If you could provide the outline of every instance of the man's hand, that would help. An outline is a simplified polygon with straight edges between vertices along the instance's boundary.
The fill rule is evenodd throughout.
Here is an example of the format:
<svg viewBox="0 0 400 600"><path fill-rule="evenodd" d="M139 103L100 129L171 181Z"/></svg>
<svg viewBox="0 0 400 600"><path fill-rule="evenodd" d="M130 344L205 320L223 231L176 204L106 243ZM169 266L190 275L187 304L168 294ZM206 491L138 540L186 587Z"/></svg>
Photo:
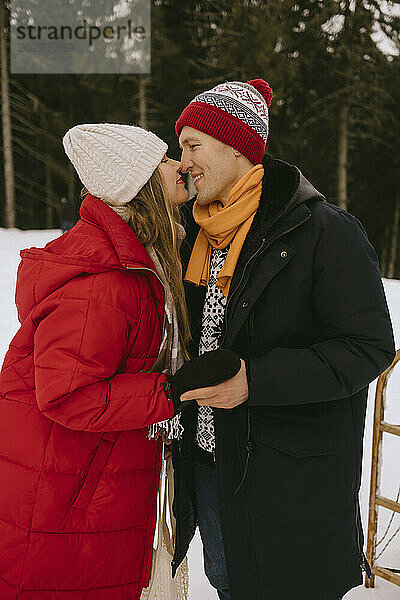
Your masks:
<svg viewBox="0 0 400 600"><path fill-rule="evenodd" d="M241 367L238 373L233 377L218 385L188 391L181 395L180 399L182 402L195 399L199 406L208 406L216 408L232 409L246 401L248 397L248 387L245 362L241 359Z"/></svg>

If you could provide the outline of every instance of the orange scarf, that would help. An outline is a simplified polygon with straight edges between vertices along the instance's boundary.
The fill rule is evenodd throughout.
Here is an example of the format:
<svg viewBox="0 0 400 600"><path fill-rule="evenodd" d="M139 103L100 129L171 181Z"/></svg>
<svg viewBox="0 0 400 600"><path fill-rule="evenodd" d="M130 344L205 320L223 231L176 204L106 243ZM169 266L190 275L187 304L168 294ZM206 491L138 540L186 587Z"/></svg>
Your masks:
<svg viewBox="0 0 400 600"><path fill-rule="evenodd" d="M217 286L222 290L224 297L228 296L230 285L242 247L259 205L261 194L264 169L262 165L255 165L250 171L246 173L232 189L226 206L218 199L205 206L199 206L196 201L192 209L194 218L201 228L195 242L185 276L185 280L199 285L208 286L210 269L211 253L211 247L224 249L232 242L223 267L217 277Z"/></svg>

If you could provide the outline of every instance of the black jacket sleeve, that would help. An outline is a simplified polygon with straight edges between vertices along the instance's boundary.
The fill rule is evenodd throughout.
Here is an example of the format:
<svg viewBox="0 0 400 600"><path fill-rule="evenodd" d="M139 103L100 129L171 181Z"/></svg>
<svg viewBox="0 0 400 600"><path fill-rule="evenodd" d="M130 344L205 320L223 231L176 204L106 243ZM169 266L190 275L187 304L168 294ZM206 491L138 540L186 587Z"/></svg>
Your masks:
<svg viewBox="0 0 400 600"><path fill-rule="evenodd" d="M395 354L392 328L381 279L377 256L358 220L344 211L332 209L325 222L316 246L314 258L312 305L322 333L318 342L309 347L301 348L291 348L277 347L263 356L247 360L249 387L249 405L290 405L329 401L348 397L363 389L391 364Z"/></svg>

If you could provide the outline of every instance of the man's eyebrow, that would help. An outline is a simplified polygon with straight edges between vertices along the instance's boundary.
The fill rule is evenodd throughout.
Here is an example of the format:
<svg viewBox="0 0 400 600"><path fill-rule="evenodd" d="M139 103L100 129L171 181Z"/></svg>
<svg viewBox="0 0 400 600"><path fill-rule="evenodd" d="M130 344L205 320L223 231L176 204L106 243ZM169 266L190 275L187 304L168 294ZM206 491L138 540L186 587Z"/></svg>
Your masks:
<svg viewBox="0 0 400 600"><path fill-rule="evenodd" d="M181 141L180 143L179 141L179 146L182 148L183 145L186 145L191 142L199 142L199 139L194 137L188 137Z"/></svg>

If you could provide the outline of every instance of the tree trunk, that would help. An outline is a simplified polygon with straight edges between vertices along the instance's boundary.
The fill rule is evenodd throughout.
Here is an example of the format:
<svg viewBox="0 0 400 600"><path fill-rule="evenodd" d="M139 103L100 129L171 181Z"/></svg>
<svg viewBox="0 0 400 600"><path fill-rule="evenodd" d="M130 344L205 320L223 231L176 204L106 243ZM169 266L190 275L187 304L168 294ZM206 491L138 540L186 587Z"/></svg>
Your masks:
<svg viewBox="0 0 400 600"><path fill-rule="evenodd" d="M144 74L139 74L138 76L139 80L138 84L139 88L138 92L139 98L139 126L145 129L147 128L147 98L146 91L148 80L148 76Z"/></svg>
<svg viewBox="0 0 400 600"><path fill-rule="evenodd" d="M46 182L45 181L46 189L46 228L50 230L53 226L53 221L52 198L52 182L51 169L50 165L46 162L45 166L45 170ZM50 159L50 157L47 158Z"/></svg>
<svg viewBox="0 0 400 600"><path fill-rule="evenodd" d="M395 277L395 270L397 253L398 243L399 227L400 205L400 195L397 190L394 218L392 233L391 245L390 258L389 264L387 272L387 277L391 279Z"/></svg>
<svg viewBox="0 0 400 600"><path fill-rule="evenodd" d="M380 265L381 275L384 277L388 276L387 275L387 265L388 261L387 259L388 255L387 246L387 240L388 234L387 236L387 231L385 231L383 248L381 254L380 261Z"/></svg>
<svg viewBox="0 0 400 600"><path fill-rule="evenodd" d="M337 180L337 200L338 206L346 210L348 202L347 193L347 172L348 150L348 127L349 105L347 100L343 100L339 107L338 126L338 157Z"/></svg>
<svg viewBox="0 0 400 600"><path fill-rule="evenodd" d="M9 93L8 71L7 46L6 9L5 10L4 0L0 0L0 43L1 65L1 97L2 119L3 143L4 169L5 193L5 224L7 228L11 228L15 227L15 198L14 175L14 169L12 147L11 123Z"/></svg>

